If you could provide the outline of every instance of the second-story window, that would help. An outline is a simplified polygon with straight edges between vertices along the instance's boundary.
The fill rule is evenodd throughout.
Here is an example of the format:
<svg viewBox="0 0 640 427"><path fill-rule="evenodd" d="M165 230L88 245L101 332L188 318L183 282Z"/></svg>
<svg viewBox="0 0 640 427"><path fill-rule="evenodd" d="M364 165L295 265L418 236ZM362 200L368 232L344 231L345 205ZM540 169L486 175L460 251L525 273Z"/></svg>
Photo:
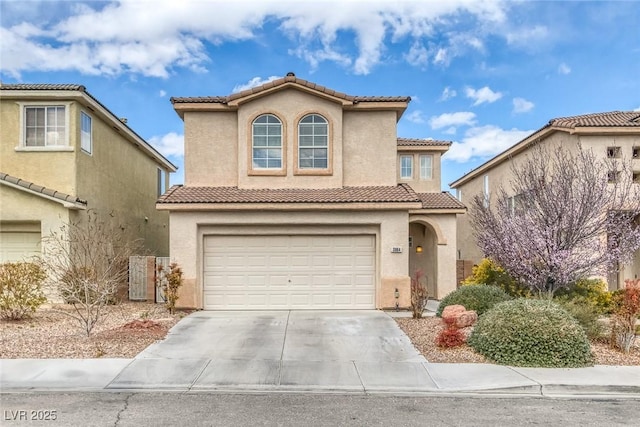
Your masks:
<svg viewBox="0 0 640 427"><path fill-rule="evenodd" d="M62 146L67 145L66 114L66 110L65 106L55 105L50 106L26 106L24 112L25 124L24 133L24 146L29 147Z"/></svg>
<svg viewBox="0 0 640 427"><path fill-rule="evenodd" d="M92 152L92 118L84 112L81 112L81 150L89 154L93 153Z"/></svg>
<svg viewBox="0 0 640 427"><path fill-rule="evenodd" d="M411 179L413 175L413 156L400 156L400 175L401 179Z"/></svg>
<svg viewBox="0 0 640 427"><path fill-rule="evenodd" d="M325 118L316 114L311 114L304 117L300 120L298 131L298 151L298 167L301 169L326 169L328 166L328 124Z"/></svg>
<svg viewBox="0 0 640 427"><path fill-rule="evenodd" d="M431 180L433 177L433 155L420 155L420 180Z"/></svg>
<svg viewBox="0 0 640 427"><path fill-rule="evenodd" d="M254 120L252 132L252 163L254 169L282 169L282 122L275 116L270 114L266 114L260 116Z"/></svg>

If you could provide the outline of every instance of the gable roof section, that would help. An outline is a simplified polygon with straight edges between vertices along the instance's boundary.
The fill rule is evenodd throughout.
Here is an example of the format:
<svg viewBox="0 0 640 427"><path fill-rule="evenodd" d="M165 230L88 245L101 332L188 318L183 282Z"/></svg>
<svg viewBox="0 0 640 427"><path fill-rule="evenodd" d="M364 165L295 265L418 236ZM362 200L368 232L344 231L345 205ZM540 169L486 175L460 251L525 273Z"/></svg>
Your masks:
<svg viewBox="0 0 640 427"><path fill-rule="evenodd" d="M406 138L397 138L397 146L399 151L409 150L426 151L436 151L447 152L453 142L448 141L428 139Z"/></svg>
<svg viewBox="0 0 640 427"><path fill-rule="evenodd" d="M67 95L61 96L67 98L80 98L93 109L102 113L103 116L111 125L115 129L129 141L139 147L150 157L170 171L175 172L178 168L161 154L152 146L92 95L86 90L85 86L76 84L4 84L0 83L0 92L4 98L10 96L13 98L20 99L34 97L38 97L45 99L49 96L54 96L56 92L71 92ZM1 93L6 91L11 91L8 93Z"/></svg>
<svg viewBox="0 0 640 427"><path fill-rule="evenodd" d="M28 193L40 197L62 204L65 207L71 209L84 210L87 206L87 201L78 198L49 188L44 187L28 181L0 172L0 184L8 186Z"/></svg>
<svg viewBox="0 0 640 427"><path fill-rule="evenodd" d="M532 144L557 131L566 132L573 134L640 134L640 111L613 111L565 117L551 119L547 124L501 153L495 156L471 171L449 184L452 188L456 188L515 155L527 149Z"/></svg>
<svg viewBox="0 0 640 427"><path fill-rule="evenodd" d="M418 196L422 203L422 209L466 209L465 205L458 200L449 193L447 192L442 192L440 193L417 193Z"/></svg>
<svg viewBox="0 0 640 427"><path fill-rule="evenodd" d="M394 110L398 111L398 120L412 98L408 96L355 96L342 93L297 77L291 72L286 76L249 89L226 96L180 97L171 97L170 100L178 114L182 117L182 112L186 111L207 109L206 105L217 105L222 108L235 109L240 105L253 99L270 94L270 93L292 87L321 97L330 99L341 104L346 108L356 108L361 107Z"/></svg>

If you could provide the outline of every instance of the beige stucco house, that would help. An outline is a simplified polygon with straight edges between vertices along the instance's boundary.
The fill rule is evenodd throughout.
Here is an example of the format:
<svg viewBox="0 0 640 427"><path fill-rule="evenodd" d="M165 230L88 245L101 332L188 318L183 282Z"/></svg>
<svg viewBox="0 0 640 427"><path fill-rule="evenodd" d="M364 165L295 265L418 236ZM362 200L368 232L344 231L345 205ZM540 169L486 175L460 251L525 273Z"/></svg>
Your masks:
<svg viewBox="0 0 640 427"><path fill-rule="evenodd" d="M440 192L440 159L451 143L440 141L397 138L397 124L411 99L407 97L350 96L304 80L290 73L286 77L230 96L172 98L172 103L185 126L185 185L172 187L158 202L157 209L170 212L171 257L183 267L185 281L178 303L184 307L211 309L368 309L410 305L410 275L417 269L424 269L431 297L441 298L455 288L456 215L465 212L464 206L447 193Z"/></svg>
<svg viewBox="0 0 640 427"><path fill-rule="evenodd" d="M125 229L131 238L144 239L144 244L151 254L168 255L169 249L168 213L155 210L155 201L168 187L170 173L175 171L176 167L103 105L79 85L45 84L2 84L0 91L0 262L21 260L45 251L40 240L66 223L84 221L86 210L94 210L101 218L106 219Z"/></svg>
<svg viewBox="0 0 640 427"><path fill-rule="evenodd" d="M552 119L543 127L506 150L450 184L456 191L458 200L469 203L477 195L482 195L492 201L496 196L496 189L502 186L508 194L512 173L512 167L522 160L533 145L538 143L561 150L577 150L578 146L592 151L603 159L609 158L630 160L632 164L634 182L640 186L640 111L616 111ZM483 256L475 241L468 214L458 216L458 259L477 263ZM608 277L609 289L617 289L627 279L640 278L640 253L636 253L634 262L622 268L619 274Z"/></svg>

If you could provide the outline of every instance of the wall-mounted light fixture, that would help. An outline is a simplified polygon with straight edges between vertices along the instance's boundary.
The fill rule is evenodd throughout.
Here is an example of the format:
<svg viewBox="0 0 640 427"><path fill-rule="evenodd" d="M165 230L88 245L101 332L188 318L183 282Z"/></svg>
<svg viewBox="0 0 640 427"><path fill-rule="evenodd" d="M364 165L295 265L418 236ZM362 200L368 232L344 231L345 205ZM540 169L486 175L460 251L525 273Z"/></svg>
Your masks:
<svg viewBox="0 0 640 427"><path fill-rule="evenodd" d="M416 253L422 253L423 251L423 250L422 246L416 246Z"/></svg>

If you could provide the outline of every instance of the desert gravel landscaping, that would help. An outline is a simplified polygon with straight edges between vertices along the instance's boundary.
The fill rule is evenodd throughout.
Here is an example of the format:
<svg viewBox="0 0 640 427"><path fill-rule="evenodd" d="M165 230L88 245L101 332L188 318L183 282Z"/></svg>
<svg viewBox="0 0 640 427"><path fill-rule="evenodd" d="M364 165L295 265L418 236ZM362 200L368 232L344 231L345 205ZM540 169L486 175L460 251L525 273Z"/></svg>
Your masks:
<svg viewBox="0 0 640 427"><path fill-rule="evenodd" d="M429 362L436 363L490 363L482 356L466 345L454 348L442 349L435 345L436 337L441 328L441 319L436 317L425 317L421 319L403 318L395 319L401 328L409 337L415 346ZM609 347L608 343L604 342L592 343L591 348L595 356L595 365L613 365L640 366L640 339L636 339L634 347L629 354L624 354Z"/></svg>
<svg viewBox="0 0 640 427"><path fill-rule="evenodd" d="M70 305L58 305L41 307L31 318L19 321L0 320L0 358L10 359L23 358L132 358L152 343L165 337L167 332L186 313L178 313L172 316L162 305L143 302L126 302L121 304L106 307L106 314L96 326L90 337L86 337L77 320L54 310L74 310Z"/></svg>

